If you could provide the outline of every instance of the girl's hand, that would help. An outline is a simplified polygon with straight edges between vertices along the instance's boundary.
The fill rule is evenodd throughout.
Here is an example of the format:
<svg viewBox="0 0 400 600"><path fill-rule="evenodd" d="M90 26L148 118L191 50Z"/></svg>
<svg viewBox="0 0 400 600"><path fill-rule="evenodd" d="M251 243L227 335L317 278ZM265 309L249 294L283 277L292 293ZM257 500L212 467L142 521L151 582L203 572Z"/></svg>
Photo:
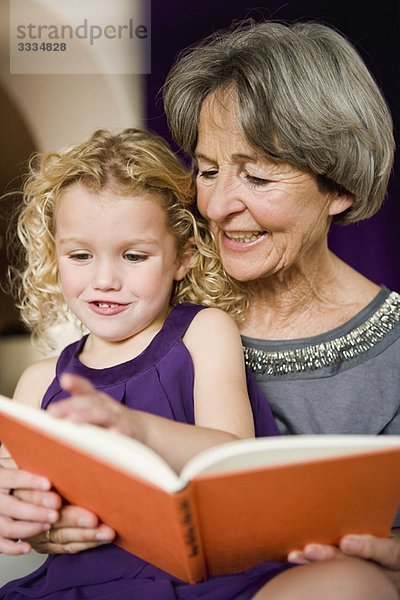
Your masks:
<svg viewBox="0 0 400 600"><path fill-rule="evenodd" d="M112 542L115 536L115 532L106 525L98 523L98 518L92 513L83 508L71 505L66 505L60 511L60 519L48 530L28 539L29 543L35 551L39 553L56 554L72 554Z"/></svg>
<svg viewBox="0 0 400 600"><path fill-rule="evenodd" d="M22 539L31 537L49 529L58 519L57 509L61 506L61 500L58 495L50 491L51 484L47 479L16 468L11 459L2 459L0 466L0 553L15 555L28 553L31 549L30 544ZM30 495L31 499L27 501L23 499L25 493Z"/></svg>
<svg viewBox="0 0 400 600"><path fill-rule="evenodd" d="M197 453L212 446L238 439L235 434L213 428L195 426L178 422L145 412L128 408L107 395L96 390L89 380L66 372L61 378L60 382L64 390L70 393L71 397L57 402L49 406L48 412L57 418L66 418L78 423L89 423L112 430L135 439L148 446L166 460L178 474L186 462Z"/></svg>
<svg viewBox="0 0 400 600"><path fill-rule="evenodd" d="M288 556L288 561L303 564L313 562L318 562L335 559L344 559L348 557L355 557L362 558L373 561L384 569L386 573L395 585L397 591L400 593L400 543L394 539L385 538L381 538L369 535L347 535L340 540L339 547L319 544L309 544L301 551L293 551Z"/></svg>
<svg viewBox="0 0 400 600"><path fill-rule="evenodd" d="M82 423L90 423L102 427L108 428L123 434L140 439L139 432L135 427L135 411L130 410L116 402L105 394L100 392L87 380L81 377L67 373L61 376L60 381L62 388L71 394L71 398L57 402L49 406L48 411L51 415L60 418L66 418L72 421Z"/></svg>

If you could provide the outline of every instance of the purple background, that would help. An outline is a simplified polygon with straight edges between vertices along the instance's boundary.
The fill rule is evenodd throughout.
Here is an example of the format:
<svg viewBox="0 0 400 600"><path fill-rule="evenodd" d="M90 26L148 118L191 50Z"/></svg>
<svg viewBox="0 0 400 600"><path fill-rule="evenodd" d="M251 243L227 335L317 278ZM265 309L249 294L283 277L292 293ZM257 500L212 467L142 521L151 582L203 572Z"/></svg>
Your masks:
<svg viewBox="0 0 400 600"><path fill-rule="evenodd" d="M257 20L269 19L282 20L315 19L335 27L349 38L356 47L374 75L386 98L393 114L395 131L399 132L400 105L399 100L400 73L399 64L400 16L400 3L396 0L297 0L282 1L270 0L262 2L242 0L152 0L151 6L152 16L152 72L147 78L147 127L170 140L163 112L160 90L170 67L181 50L216 30L230 25L233 20L251 17ZM400 186L398 172L399 158L391 178L388 196L380 212L370 220L347 226L333 226L330 236L330 247L343 259L378 284L382 283L400 292L400 271L399 266L400 246L397 232L400 221L400 211L397 200Z"/></svg>

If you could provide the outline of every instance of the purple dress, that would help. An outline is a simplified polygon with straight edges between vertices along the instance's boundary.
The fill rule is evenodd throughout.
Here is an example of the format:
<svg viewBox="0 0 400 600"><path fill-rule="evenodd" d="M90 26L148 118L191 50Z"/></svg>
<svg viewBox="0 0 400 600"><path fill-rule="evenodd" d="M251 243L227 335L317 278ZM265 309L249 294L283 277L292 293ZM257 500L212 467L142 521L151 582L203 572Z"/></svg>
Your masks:
<svg viewBox="0 0 400 600"><path fill-rule="evenodd" d="M264 583L292 565L280 562L264 562L243 573L213 578L199 584L191 585L181 581L152 565L112 544L108 544L78 554L51 555L39 569L25 577L8 583L0 591L0 599L38 598L45 600L107 599L112 600L165 600L201 598L211 600L250 599ZM67 396L58 383L59 377L64 371L72 372L90 379L95 386L127 406L159 415L180 422L194 424L194 411L193 392L194 372L191 357L181 339L193 319L202 307L183 302L171 311L162 328L149 345L139 356L127 362L102 370L92 369L82 364L78 358L87 336L63 349L57 364L56 376L43 398L42 408ZM257 436L278 435L278 430L266 400L248 372L248 388L253 410Z"/></svg>

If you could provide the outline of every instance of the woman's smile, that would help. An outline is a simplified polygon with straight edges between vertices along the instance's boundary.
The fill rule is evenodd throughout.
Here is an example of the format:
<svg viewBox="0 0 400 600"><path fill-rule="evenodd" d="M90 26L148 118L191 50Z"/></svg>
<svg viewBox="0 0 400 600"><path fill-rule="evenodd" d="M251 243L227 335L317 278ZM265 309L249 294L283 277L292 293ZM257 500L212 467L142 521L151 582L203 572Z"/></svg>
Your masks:
<svg viewBox="0 0 400 600"><path fill-rule="evenodd" d="M226 247L235 250L242 250L250 248L263 241L267 235L267 231L225 231L221 230L223 235L223 242Z"/></svg>

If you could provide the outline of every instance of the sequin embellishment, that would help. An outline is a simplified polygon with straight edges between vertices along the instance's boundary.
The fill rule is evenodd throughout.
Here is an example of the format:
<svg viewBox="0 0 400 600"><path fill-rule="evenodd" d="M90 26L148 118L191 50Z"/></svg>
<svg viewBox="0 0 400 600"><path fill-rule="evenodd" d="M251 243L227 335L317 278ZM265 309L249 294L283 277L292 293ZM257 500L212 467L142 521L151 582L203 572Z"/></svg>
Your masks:
<svg viewBox="0 0 400 600"><path fill-rule="evenodd" d="M370 318L347 334L338 338L314 345L305 346L292 350L266 351L246 346L243 347L246 365L255 373L274 375L280 375L310 371L335 364L339 364L352 359L371 349L387 334L391 331L400 320L400 294L392 291L385 301Z"/></svg>

